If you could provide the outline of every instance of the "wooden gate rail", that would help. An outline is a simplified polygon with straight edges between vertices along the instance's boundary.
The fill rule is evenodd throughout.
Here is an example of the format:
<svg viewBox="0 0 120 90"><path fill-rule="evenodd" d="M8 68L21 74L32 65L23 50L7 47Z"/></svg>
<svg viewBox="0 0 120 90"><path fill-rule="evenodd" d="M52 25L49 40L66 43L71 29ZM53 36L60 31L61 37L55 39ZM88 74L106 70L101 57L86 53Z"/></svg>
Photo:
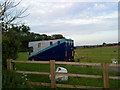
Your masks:
<svg viewBox="0 0 120 90"><path fill-rule="evenodd" d="M55 75L65 75L75 77L80 77L95 78L103 78L104 88L109 88L109 79L120 79L120 77L118 76L108 76L108 72L107 67L110 66L115 67L120 66L120 64L116 64L100 63L86 63L70 62L55 62L55 60L45 61L17 61L10 59L8 59L7 62L7 69L9 70L13 70L13 63L39 63L46 64L50 64L50 72L42 72L26 71L20 71L18 70L15 72L19 73L34 74L50 75L51 75L51 79L49 80L51 80L51 84L49 83L45 83L31 82L27 82L32 84L35 85L51 86L53 88L57 87L61 87L76 88L100 88L102 87L98 87L82 86L74 85L70 85L56 84ZM86 66L102 66L103 75L102 76L100 75L92 75L80 74L76 74L66 73L68 74L62 73L55 73L55 64L69 65L73 65Z"/></svg>
<svg viewBox="0 0 120 90"><path fill-rule="evenodd" d="M81 66L79 65L88 66L86 65L91 66L101 66L101 63L86 63L72 62L57 62L59 61L55 62L55 64L56 64L60 65L58 64L63 65L78 65ZM15 63L13 62L18 63L38 63L49 64L51 62L49 61L18 61L10 59L8 59L12 61L11 62ZM116 67L119 66L120 68L120 64L111 64L107 63L109 67L110 66Z"/></svg>
<svg viewBox="0 0 120 90"><path fill-rule="evenodd" d="M101 63L86 63L74 62L57 62L59 61L55 62L55 64L60 65L73 65L86 66L101 66ZM116 67L119 66L120 68L120 64L111 64L107 63L109 67L110 66Z"/></svg>
<svg viewBox="0 0 120 90"><path fill-rule="evenodd" d="M70 88L101 88L103 87L98 87L86 86L73 85L60 84L56 84L56 88L57 87ZM34 82L27 82L30 84L34 85L47 86L51 86L51 84L50 83L46 83Z"/></svg>
<svg viewBox="0 0 120 90"><path fill-rule="evenodd" d="M93 75L83 74L79 74L65 73L55 73L55 75L62 75L76 77L80 77L93 78L102 78L102 76L100 75ZM15 72L20 73L33 74L47 75L50 75L50 73L46 72L40 72L26 71L20 71L18 70ZM120 79L120 77L118 76L109 76L109 79Z"/></svg>
<svg viewBox="0 0 120 90"><path fill-rule="evenodd" d="M20 63L38 63L49 64L51 62L49 61L21 61L11 60L11 62Z"/></svg>
<svg viewBox="0 0 120 90"><path fill-rule="evenodd" d="M31 74L35 74L46 75L50 75L50 73L46 72L38 72L26 71L20 71L18 70L15 72L20 73Z"/></svg>

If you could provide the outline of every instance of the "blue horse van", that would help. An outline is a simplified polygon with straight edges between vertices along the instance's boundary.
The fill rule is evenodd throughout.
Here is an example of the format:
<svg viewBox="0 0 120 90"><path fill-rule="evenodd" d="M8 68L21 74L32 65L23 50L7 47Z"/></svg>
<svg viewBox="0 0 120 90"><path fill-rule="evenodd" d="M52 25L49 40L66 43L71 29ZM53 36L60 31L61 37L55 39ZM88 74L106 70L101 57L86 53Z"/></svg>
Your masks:
<svg viewBox="0 0 120 90"><path fill-rule="evenodd" d="M29 55L28 60L41 61L47 61L51 60L60 61L74 61L74 41L71 39L57 39L55 40L49 40L39 41L35 41L29 42L29 46L28 44L29 50Z"/></svg>

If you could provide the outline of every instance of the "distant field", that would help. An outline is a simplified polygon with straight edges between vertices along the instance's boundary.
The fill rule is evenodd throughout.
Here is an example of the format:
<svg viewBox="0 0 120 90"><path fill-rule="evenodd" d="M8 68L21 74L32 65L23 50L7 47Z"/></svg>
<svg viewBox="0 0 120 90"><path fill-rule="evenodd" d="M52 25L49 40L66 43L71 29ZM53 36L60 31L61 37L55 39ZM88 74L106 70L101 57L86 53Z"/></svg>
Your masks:
<svg viewBox="0 0 120 90"><path fill-rule="evenodd" d="M79 60L81 62L93 62L96 63L94 62L99 63L105 62L110 63L113 62L110 60L115 59L119 60L118 59L118 47L100 47L96 48L79 48L75 50L75 60L78 61Z"/></svg>

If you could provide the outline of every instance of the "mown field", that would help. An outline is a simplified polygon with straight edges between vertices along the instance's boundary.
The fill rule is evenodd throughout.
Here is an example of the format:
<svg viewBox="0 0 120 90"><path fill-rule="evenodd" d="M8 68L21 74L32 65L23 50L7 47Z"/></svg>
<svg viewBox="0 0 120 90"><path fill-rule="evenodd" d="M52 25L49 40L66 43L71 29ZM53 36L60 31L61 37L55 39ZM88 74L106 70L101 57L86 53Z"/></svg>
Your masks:
<svg viewBox="0 0 120 90"><path fill-rule="evenodd" d="M118 51L118 49L114 48L110 49L106 48L108 49L90 48L88 49L77 49L75 50L77 54L75 57L76 60L77 58L77 57L81 56L85 56L85 58L84 59L80 59L80 62L101 62L99 63L106 62L111 63L111 59L113 58L117 58L118 56L119 55L115 54L111 56L111 54L119 52ZM74 85L89 86L103 87L103 80L101 79L84 78L81 77L69 77L68 81L64 82L56 82L59 83ZM56 69L59 66L67 68L69 74L70 73L84 74L97 75L102 75L102 70L97 68L89 67L91 66L87 67L72 66L68 65L56 65ZM31 64L23 63L17 63L15 64L16 70L34 71L49 72L49 64L33 64L29 63ZM39 75L31 74L27 74L27 81L39 82L43 82L50 83L50 80L48 75ZM120 86L118 85L120 82L120 80L115 80L109 79L110 84L110 88L120 88ZM27 52L21 52L20 54L19 52L18 58L15 60L27 60L28 55ZM31 87L32 88L42 88L39 86L28 85L22 84L24 85L20 85L19 88ZM109 75L112 76L120 76L120 72L113 71L109 71ZM103 57L96 58L96 59L92 57L97 56L97 57L105 54L106 57L102 58ZM22 78L23 74L19 74L19 78ZM106 52L107 54L104 53ZM48 88L50 87L45 87Z"/></svg>
<svg viewBox="0 0 120 90"><path fill-rule="evenodd" d="M99 63L104 62L111 63L112 61L112 59L117 59L117 61L119 57L118 56L118 48L116 47L102 47L98 48L79 48L75 50L75 60L77 61L78 58L80 61L81 62L90 62ZM80 58L83 57L85 58Z"/></svg>

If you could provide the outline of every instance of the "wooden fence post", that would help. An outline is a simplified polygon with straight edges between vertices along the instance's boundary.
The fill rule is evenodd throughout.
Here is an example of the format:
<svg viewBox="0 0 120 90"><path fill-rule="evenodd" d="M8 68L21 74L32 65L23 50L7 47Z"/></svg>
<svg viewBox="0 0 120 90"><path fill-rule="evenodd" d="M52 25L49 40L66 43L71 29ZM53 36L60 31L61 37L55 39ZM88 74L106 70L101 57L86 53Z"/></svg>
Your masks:
<svg viewBox="0 0 120 90"><path fill-rule="evenodd" d="M50 69L51 81L51 88L55 88L56 86L55 73L55 60L50 60Z"/></svg>
<svg viewBox="0 0 120 90"><path fill-rule="evenodd" d="M104 88L109 88L109 79L107 66L109 65L106 63L105 63L100 64L102 65L103 72L103 76Z"/></svg>
<svg viewBox="0 0 120 90"><path fill-rule="evenodd" d="M13 70L13 68L12 59L7 59L7 70Z"/></svg>

